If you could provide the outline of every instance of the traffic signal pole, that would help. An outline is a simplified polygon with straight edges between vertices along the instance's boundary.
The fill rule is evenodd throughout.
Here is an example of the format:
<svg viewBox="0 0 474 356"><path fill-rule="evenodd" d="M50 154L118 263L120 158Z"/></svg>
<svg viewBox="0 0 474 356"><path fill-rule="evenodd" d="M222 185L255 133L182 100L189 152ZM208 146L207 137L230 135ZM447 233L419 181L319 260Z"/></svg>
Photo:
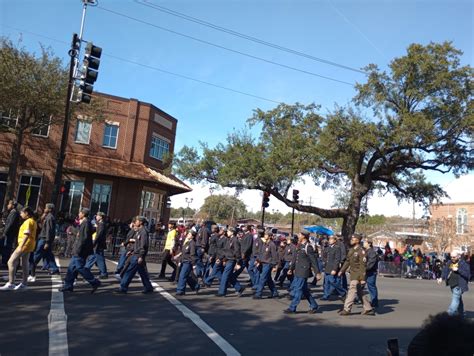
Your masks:
<svg viewBox="0 0 474 356"><path fill-rule="evenodd" d="M262 206L262 210L261 223L263 229L264 229L264 225L265 213L265 208L266 207Z"/></svg>
<svg viewBox="0 0 474 356"><path fill-rule="evenodd" d="M292 208L292 213L291 228L291 236L293 239L294 233L294 220L295 212L295 208Z"/></svg>

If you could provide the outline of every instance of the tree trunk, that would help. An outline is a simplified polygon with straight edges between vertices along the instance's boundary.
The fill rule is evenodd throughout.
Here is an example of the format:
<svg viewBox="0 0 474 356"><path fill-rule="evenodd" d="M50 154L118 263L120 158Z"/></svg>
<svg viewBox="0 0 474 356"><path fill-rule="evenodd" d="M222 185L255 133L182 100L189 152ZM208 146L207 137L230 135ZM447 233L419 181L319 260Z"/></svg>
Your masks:
<svg viewBox="0 0 474 356"><path fill-rule="evenodd" d="M20 152L24 136L23 130L18 130L16 136L16 140L13 142L11 150L11 156L6 187L5 198L3 204L3 210L5 210L7 204L10 199L14 199L15 195L16 185L16 181L18 166L20 158Z"/></svg>
<svg viewBox="0 0 474 356"><path fill-rule="evenodd" d="M344 240L346 244L349 244L350 237L354 234L359 217L363 197L367 194L368 188L364 186L357 182L353 182L350 200L348 207L348 214L343 218L343 222L341 232Z"/></svg>

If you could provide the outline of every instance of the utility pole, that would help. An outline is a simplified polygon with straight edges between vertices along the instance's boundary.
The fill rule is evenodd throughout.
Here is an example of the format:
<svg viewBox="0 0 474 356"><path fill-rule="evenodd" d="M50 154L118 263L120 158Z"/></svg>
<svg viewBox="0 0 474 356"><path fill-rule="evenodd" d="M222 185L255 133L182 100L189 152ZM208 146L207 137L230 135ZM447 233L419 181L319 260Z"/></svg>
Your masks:
<svg viewBox="0 0 474 356"><path fill-rule="evenodd" d="M294 223L295 213L295 209L293 206L292 211L291 229L291 236L293 239L294 233ZM296 204L299 200L299 190L297 190L293 189L293 200Z"/></svg>
<svg viewBox="0 0 474 356"><path fill-rule="evenodd" d="M54 181L54 185L51 200L59 211L59 196L61 188L62 175L68 138L71 112L71 105L75 80L79 72L78 65L79 63L78 56L80 52L87 8L88 5L94 6L98 5L96 0L82 0L83 4L83 8L79 35L73 33L71 48L68 52L70 58L70 62L68 80L64 121L62 136L58 155Z"/></svg>

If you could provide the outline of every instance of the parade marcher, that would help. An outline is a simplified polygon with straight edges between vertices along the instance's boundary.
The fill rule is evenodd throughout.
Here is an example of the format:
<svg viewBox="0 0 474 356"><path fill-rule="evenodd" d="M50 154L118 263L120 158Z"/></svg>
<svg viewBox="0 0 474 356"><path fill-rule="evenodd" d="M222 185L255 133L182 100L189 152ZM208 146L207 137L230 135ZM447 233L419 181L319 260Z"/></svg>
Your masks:
<svg viewBox="0 0 474 356"><path fill-rule="evenodd" d="M39 233L38 238L33 256L33 260L30 266L30 277L28 277L28 282L35 282L36 278L36 266L42 258L47 263L50 270L50 274L60 274L59 269L56 264L52 249L55 237L56 227L56 221L54 215L54 204L50 203L45 205L44 217L42 227Z"/></svg>
<svg viewBox="0 0 474 356"><path fill-rule="evenodd" d="M118 293L127 293L129 285L136 274L138 272L144 287L142 293L146 294L154 291L153 287L149 278L146 266L146 256L148 252L149 244L149 238L148 233L144 225L146 218L142 216L137 216L134 221L134 224L136 228L136 232L133 239L134 241L132 250L127 253L127 261L124 268L124 273L120 283L120 287L115 291Z"/></svg>
<svg viewBox="0 0 474 356"><path fill-rule="evenodd" d="M133 249L133 245L135 242L134 238L137 228L133 221L130 225L130 229L127 233L125 240L121 244L121 249L119 257L119 260L114 273L114 277L119 280L120 280L124 271L124 267L127 259L127 253Z"/></svg>
<svg viewBox="0 0 474 356"><path fill-rule="evenodd" d="M237 236L237 231L233 228L229 228L227 232L227 236L225 240L222 254L223 258L224 268L220 282L219 290L216 296L221 297L226 296L227 292L228 285L233 286L240 297L244 293L245 287L241 286L237 279L233 270L241 268L237 264L241 257L241 250L240 243Z"/></svg>
<svg viewBox="0 0 474 356"><path fill-rule="evenodd" d="M13 247L16 242L18 236L18 232L20 227L20 222L21 218L17 208L17 204L14 200L10 200L7 205L7 216L4 225L3 229L3 233L0 240L0 246L2 261L2 265L6 265L12 253Z"/></svg>
<svg viewBox="0 0 474 356"><path fill-rule="evenodd" d="M351 248L347 254L346 260L339 273L341 277L350 267L350 283L343 309L339 313L344 316L350 315L356 296L362 301L363 307L362 315L376 315L369 301L368 297L364 292L364 288L366 281L366 267L367 259L365 250L360 245L360 237L357 235L353 235L351 239Z"/></svg>
<svg viewBox="0 0 474 356"><path fill-rule="evenodd" d="M207 263L206 259L206 255L208 250L209 244L209 231L207 227L204 222L202 222L195 238L196 246L197 258L196 263L196 267L195 271L197 276L203 279L205 272Z"/></svg>
<svg viewBox="0 0 474 356"><path fill-rule="evenodd" d="M95 235L95 239L93 239L93 243L94 253L88 257L86 264L86 268L91 269L96 264L100 272L99 279L107 279L108 277L107 267L106 266L104 252L107 247L106 243L107 235L107 227L105 223L105 213L99 211L96 215L96 223L97 225Z"/></svg>
<svg viewBox="0 0 474 356"><path fill-rule="evenodd" d="M87 258L93 253L92 228L91 222L89 220L89 209L85 208L80 210L79 215L80 222L78 235L75 240L72 252L72 257L67 272L63 288L59 290L63 292L72 292L74 287L74 282L78 274L81 274L86 281L91 285L92 289L91 293L94 293L101 284L99 280L94 277L89 269L85 267Z"/></svg>
<svg viewBox="0 0 474 356"><path fill-rule="evenodd" d="M222 278L222 274L224 270L224 247L227 237L227 228L220 228L219 231L216 242L215 261L212 270L206 278L204 282L206 287L210 287L214 279L217 278L220 280Z"/></svg>
<svg viewBox="0 0 474 356"><path fill-rule="evenodd" d="M176 294L178 297L185 294L186 283L190 286L192 290L198 293L200 289L200 285L197 281L197 277L195 275L194 270L196 270L198 258L197 253L198 248L194 239L196 238L197 234L194 230L189 230L184 241L180 257L180 271Z"/></svg>
<svg viewBox="0 0 474 356"><path fill-rule="evenodd" d="M261 247L263 243L262 239L264 235L264 230L260 228L257 232L257 236L253 239L252 252L251 257L249 263L249 276L251 281L252 289L256 289L258 284L260 273L260 267L257 262L258 256L259 256Z"/></svg>
<svg viewBox="0 0 474 356"><path fill-rule="evenodd" d="M364 247L366 250L367 265L366 270L366 282L370 297L371 304L373 308L377 308L379 303L378 300L378 290L376 284L378 265L378 256L376 251L373 247L373 242L368 240L364 240Z"/></svg>
<svg viewBox="0 0 474 356"><path fill-rule="evenodd" d="M252 254L253 240L253 235L251 232L251 226L243 226L241 232L239 233L240 239L241 253L240 268L235 272L235 276L237 279L246 267L249 274L254 272L250 270L249 266L249 262Z"/></svg>
<svg viewBox="0 0 474 356"><path fill-rule="evenodd" d="M286 244L284 248L284 252L282 262L282 267L278 281L278 287L282 287L284 282L287 277L291 283L293 279L293 274L288 275L288 271L292 268L292 264L294 260L294 255L296 251L296 247L293 242L291 236L286 237Z"/></svg>
<svg viewBox="0 0 474 356"><path fill-rule="evenodd" d="M33 218L34 213L32 209L28 207L21 209L20 216L24 220L19 229L18 234L17 246L15 250L11 255L8 264L9 280L0 290L27 290L27 283L29 267L29 254L34 251L37 229L37 224ZM16 286L15 285L16 269L21 259L23 276L22 278L22 282Z"/></svg>
<svg viewBox="0 0 474 356"><path fill-rule="evenodd" d="M294 313L303 296L308 300L310 307L308 313L312 314L316 313L318 306L309 289L307 280L311 275L313 270L316 278L319 279L321 278L320 272L315 253L313 247L308 243L309 233L300 233L298 240L298 245L292 255L293 259L290 265L290 269L289 273L293 275L294 277L292 284L292 290L293 296L292 301L288 309L284 310L284 313Z"/></svg>
<svg viewBox="0 0 474 356"><path fill-rule="evenodd" d="M346 260L347 256L347 250L345 242L344 244L344 239L342 235L338 235L337 238L336 243L339 248L340 248L341 254L341 263L340 267L342 267L342 266ZM348 290L348 286L346 274L343 274L341 280L342 288L346 291Z"/></svg>
<svg viewBox="0 0 474 356"><path fill-rule="evenodd" d="M211 230L211 235L209 238L208 259L205 272L203 278L205 284L206 280L209 276L215 264L217 255L217 245L219 238L219 229L217 225L212 225Z"/></svg>
<svg viewBox="0 0 474 356"><path fill-rule="evenodd" d="M323 250L323 257L325 277L324 284L324 294L321 300L328 300L334 291L336 291L341 299L344 299L346 295L346 291L342 287L341 279L338 275L341 265L341 251L340 247L336 243L336 237L333 235L328 238L329 245Z"/></svg>
<svg viewBox="0 0 474 356"><path fill-rule="evenodd" d="M159 274L158 279L165 279L165 274L167 265L169 265L173 270L170 280L174 280L176 271L176 264L172 260L172 253L174 246L176 238L177 232L175 223L169 223L168 228L169 230L166 239L164 249L162 255L162 259L161 270Z"/></svg>
<svg viewBox="0 0 474 356"><path fill-rule="evenodd" d="M468 291L468 283L470 279L470 269L468 263L460 257L459 253L455 251L451 253L451 260L446 265L443 270L442 277L438 279L438 283L441 283L442 279L446 281L446 285L450 287L452 294L452 299L447 311L448 315L458 315L463 316L464 312L464 306L462 296L463 293Z"/></svg>
<svg viewBox="0 0 474 356"><path fill-rule="evenodd" d="M278 262L278 256L275 244L272 240L273 234L270 232L266 232L260 249L260 253L257 260L257 264L261 266L261 270L258 283L255 294L253 297L255 299L262 299L262 292L266 284L269 287L271 294L270 298L275 298L279 297L278 292L273 281L271 274Z"/></svg>

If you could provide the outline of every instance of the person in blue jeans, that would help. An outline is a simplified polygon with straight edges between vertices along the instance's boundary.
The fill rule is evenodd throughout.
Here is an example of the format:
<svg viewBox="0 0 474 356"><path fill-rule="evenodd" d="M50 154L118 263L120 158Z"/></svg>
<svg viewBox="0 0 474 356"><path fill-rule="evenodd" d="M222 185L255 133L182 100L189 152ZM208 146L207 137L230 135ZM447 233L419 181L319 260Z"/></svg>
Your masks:
<svg viewBox="0 0 474 356"><path fill-rule="evenodd" d="M238 294L239 298L242 295L245 289L239 282L234 271L240 269L240 263L238 266L238 262L241 258L241 251L240 244L239 240L237 236L237 232L234 228L230 228L227 232L227 236L224 241L223 251L222 253L224 268L220 282L218 293L215 295L218 297L225 297L227 293L228 286L233 286Z"/></svg>
<svg viewBox="0 0 474 356"><path fill-rule="evenodd" d="M338 275L339 270L341 266L342 260L341 248L337 244L337 238L334 235L330 236L329 235L328 244L324 249L322 254L323 256L325 277L324 284L324 294L321 300L329 300L329 298L334 291L336 291L341 299L344 299L347 292L342 286L342 282L340 277Z"/></svg>
<svg viewBox="0 0 474 356"><path fill-rule="evenodd" d="M467 262L463 259L457 251L451 253L451 260L448 262L443 270L441 278L437 280L440 284L442 280L446 280L446 285L451 288L452 296L451 303L448 308L447 313L450 315L458 315L463 316L464 312L464 306L462 298L462 294L468 291L468 282L470 279L470 268Z"/></svg>
<svg viewBox="0 0 474 356"><path fill-rule="evenodd" d="M142 216L137 216L134 221L136 232L133 238L134 241L132 250L127 253L129 262L125 264L126 268L120 283L120 288L116 289L116 293L127 293L130 284L137 272L139 273L144 288L141 292L145 294L152 293L154 290L149 277L146 266L146 257L149 246L149 234L144 226L146 218Z"/></svg>
<svg viewBox="0 0 474 356"><path fill-rule="evenodd" d="M377 275L378 267L378 256L376 251L373 247L373 241L365 239L363 245L366 250L367 265L366 266L366 283L370 296L370 300L372 308L377 308L379 304L378 295L378 290L376 284Z"/></svg>
<svg viewBox="0 0 474 356"><path fill-rule="evenodd" d="M309 244L309 233L300 233L298 240L298 245L293 256L293 260L291 265L290 274L294 275L294 278L292 282L292 293L293 297L290 306L283 312L287 314L296 313L297 306L298 306L303 296L307 299L310 305L309 314L313 314L317 312L318 306L308 287L307 279L311 276L313 270L317 280L321 279L321 277L316 255L311 244Z"/></svg>
<svg viewBox="0 0 474 356"><path fill-rule="evenodd" d="M88 218L90 209L84 208L79 213L80 225L78 235L75 240L72 250L72 257L67 272L63 288L59 290L63 292L72 292L74 287L74 282L78 275L81 274L87 282L91 285L92 289L91 293L94 293L100 285L100 281L94 277L89 269L85 267L87 257L93 253L92 230L92 226Z"/></svg>
<svg viewBox="0 0 474 356"><path fill-rule="evenodd" d="M193 273L197 268L198 259L199 259L197 251L198 247L196 245L195 239L197 234L194 230L190 230L187 234L182 247L180 258L180 272L177 287L176 295L180 296L185 294L186 284L190 286L192 290L198 293L200 289L200 285L197 281L197 277Z"/></svg>
<svg viewBox="0 0 474 356"><path fill-rule="evenodd" d="M95 264L99 268L100 274L99 279L107 279L108 277L107 267L106 266L104 252L107 247L106 243L107 231L107 227L105 221L105 213L99 211L96 215L96 225L97 223L95 238L93 241L94 253L88 257L86 264L86 268L92 269Z"/></svg>
<svg viewBox="0 0 474 356"><path fill-rule="evenodd" d="M275 267L278 263L278 255L275 243L272 240L273 234L269 232L265 232L260 249L260 252L257 259L257 263L261 266L261 271L258 283L253 299L262 299L262 293L266 284L269 287L271 294L270 298L275 298L279 296L277 289L271 275L273 270L275 270Z"/></svg>
<svg viewBox="0 0 474 356"><path fill-rule="evenodd" d="M130 225L130 229L128 232L124 242L122 242L120 250L119 260L114 273L114 277L119 280L120 280L124 272L123 270L127 259L127 255L129 251L133 250L133 245L135 241L134 237L137 230L133 221Z"/></svg>

